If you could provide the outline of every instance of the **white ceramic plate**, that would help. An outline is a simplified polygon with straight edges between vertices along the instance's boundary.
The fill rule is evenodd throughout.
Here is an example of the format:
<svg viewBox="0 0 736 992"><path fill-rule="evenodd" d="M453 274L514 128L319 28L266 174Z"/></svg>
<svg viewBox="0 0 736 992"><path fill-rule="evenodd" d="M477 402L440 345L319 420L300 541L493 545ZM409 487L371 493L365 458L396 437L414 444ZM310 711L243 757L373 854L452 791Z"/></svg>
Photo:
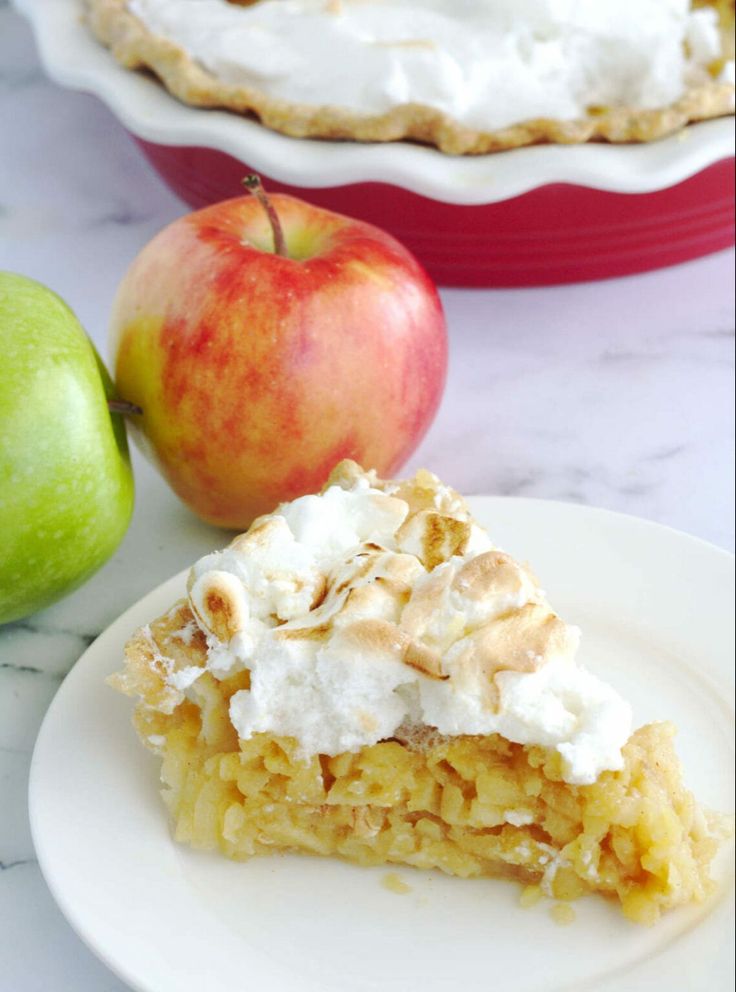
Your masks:
<svg viewBox="0 0 736 992"><path fill-rule="evenodd" d="M651 930L628 923L613 906L598 897L578 901L576 924L562 929L550 918L547 905L521 910L515 883L485 880L464 881L434 873L398 869L410 891L398 896L381 885L384 872L306 856L273 856L239 864L174 845L157 791L158 761L141 748L130 725L130 702L104 686L103 679L120 665L124 641L136 626L165 611L184 589L183 573L152 592L101 635L66 678L49 710L35 747L30 784L31 825L40 865L54 897L78 934L118 975L142 992L241 992L486 992L496 986L523 992L666 992L722 992L733 987L733 854L725 849L716 864L717 891L707 904L674 912ZM671 717L680 727L678 745L688 779L702 802L722 810L733 810L733 558L695 539L637 519L583 507L531 500L478 497L470 503L499 545L532 562L559 611L584 629L584 659L632 699L638 721Z"/></svg>
<svg viewBox="0 0 736 992"><path fill-rule="evenodd" d="M539 146L479 157L453 157L411 143L365 144L293 139L273 132L252 121L227 112L196 109L180 103L150 76L120 68L109 52L94 40L81 21L82 0L13 0L32 23L43 64L49 75L60 84L95 94L104 101L128 129L143 139L163 144L213 148L229 154L278 181L299 187L329 187L368 181L387 182L444 202L470 205L498 202L550 183L561 182L626 193L642 193L666 188L686 179L719 160L734 155L734 127L730 117L692 126L677 136L637 147L590 144L575 147Z"/></svg>

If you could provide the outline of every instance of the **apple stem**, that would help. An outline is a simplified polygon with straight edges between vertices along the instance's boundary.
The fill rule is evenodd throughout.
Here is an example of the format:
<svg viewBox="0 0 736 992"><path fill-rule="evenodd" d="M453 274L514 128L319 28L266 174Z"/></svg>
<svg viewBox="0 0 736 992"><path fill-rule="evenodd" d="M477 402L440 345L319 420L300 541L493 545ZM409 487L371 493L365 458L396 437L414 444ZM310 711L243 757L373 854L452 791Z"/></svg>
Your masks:
<svg viewBox="0 0 736 992"><path fill-rule="evenodd" d="M265 210L273 233L274 247L275 254L284 257L288 256L283 230L279 217L270 199L264 189L260 177L256 174L252 174L245 177L242 181L243 185L258 201Z"/></svg>
<svg viewBox="0 0 736 992"><path fill-rule="evenodd" d="M123 416L139 415L143 413L142 407L124 400L110 399L107 404L110 412L119 414Z"/></svg>

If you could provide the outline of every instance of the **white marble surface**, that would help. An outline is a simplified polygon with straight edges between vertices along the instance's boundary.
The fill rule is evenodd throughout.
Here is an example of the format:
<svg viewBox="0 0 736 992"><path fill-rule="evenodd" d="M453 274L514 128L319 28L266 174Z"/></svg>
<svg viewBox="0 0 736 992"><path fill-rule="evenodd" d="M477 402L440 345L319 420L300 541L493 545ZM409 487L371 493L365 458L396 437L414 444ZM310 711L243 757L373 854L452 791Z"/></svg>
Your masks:
<svg viewBox="0 0 736 992"><path fill-rule="evenodd" d="M667 271L607 283L529 291L443 292L451 335L451 369L446 396L438 419L409 467L425 464L467 493L487 492L578 501L641 515L685 530L729 549L733 547L733 252L725 253ZM107 314L114 288L129 261L155 231L184 209L159 181L113 117L95 99L56 88L42 77L26 24L0 0L0 267L30 275L51 286L69 302L104 353ZM85 587L45 612L0 630L0 992L111 992L124 988L76 938L51 900L35 862L26 813L26 784L32 748L41 719L62 678L83 650L117 614L158 583L225 539L221 533L196 521L148 466L136 457L137 505L132 526L116 556Z"/></svg>

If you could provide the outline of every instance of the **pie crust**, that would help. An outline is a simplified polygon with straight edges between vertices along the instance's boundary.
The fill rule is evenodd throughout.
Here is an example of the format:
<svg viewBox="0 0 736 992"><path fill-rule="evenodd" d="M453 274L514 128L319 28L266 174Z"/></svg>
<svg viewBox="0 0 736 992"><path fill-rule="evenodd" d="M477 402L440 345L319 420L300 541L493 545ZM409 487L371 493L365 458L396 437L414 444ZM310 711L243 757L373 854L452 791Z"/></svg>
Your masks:
<svg viewBox="0 0 736 992"><path fill-rule="evenodd" d="M487 133L462 125L439 110L417 104L405 104L380 115L362 115L338 106L312 106L278 100L255 88L225 83L197 63L179 46L150 32L126 7L126 0L84 0L89 25L98 39L111 49L116 59L128 69L150 68L177 99L194 106L226 108L238 113L256 115L266 127L291 136L381 142L409 139L435 146L445 153L459 155L481 154L538 143L573 144L596 140L612 142L646 142L671 134L690 122L731 114L734 109L734 87L703 72L703 79L669 107L647 110L628 107L599 108L581 120L535 119ZM733 47L734 3L730 0L709 0L721 13L727 50Z"/></svg>

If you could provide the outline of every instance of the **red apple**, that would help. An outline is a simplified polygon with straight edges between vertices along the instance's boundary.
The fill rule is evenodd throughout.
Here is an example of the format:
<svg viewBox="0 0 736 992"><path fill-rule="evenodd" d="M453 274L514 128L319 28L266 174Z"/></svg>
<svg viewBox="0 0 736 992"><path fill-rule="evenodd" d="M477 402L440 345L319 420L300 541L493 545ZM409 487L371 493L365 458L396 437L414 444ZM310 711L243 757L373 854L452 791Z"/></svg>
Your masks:
<svg viewBox="0 0 736 992"><path fill-rule="evenodd" d="M411 254L389 235L374 227L282 195L273 195L269 205L257 187L255 197L246 195L188 214L161 231L139 254L118 289L112 319L117 394L144 411L130 420L134 433L179 496L204 520L240 530L277 503L319 488L336 462L346 456L391 476L415 449L436 414L446 378L447 348L445 320L436 288ZM269 222L269 206L278 218L273 228ZM285 243L279 246L279 221Z"/></svg>

